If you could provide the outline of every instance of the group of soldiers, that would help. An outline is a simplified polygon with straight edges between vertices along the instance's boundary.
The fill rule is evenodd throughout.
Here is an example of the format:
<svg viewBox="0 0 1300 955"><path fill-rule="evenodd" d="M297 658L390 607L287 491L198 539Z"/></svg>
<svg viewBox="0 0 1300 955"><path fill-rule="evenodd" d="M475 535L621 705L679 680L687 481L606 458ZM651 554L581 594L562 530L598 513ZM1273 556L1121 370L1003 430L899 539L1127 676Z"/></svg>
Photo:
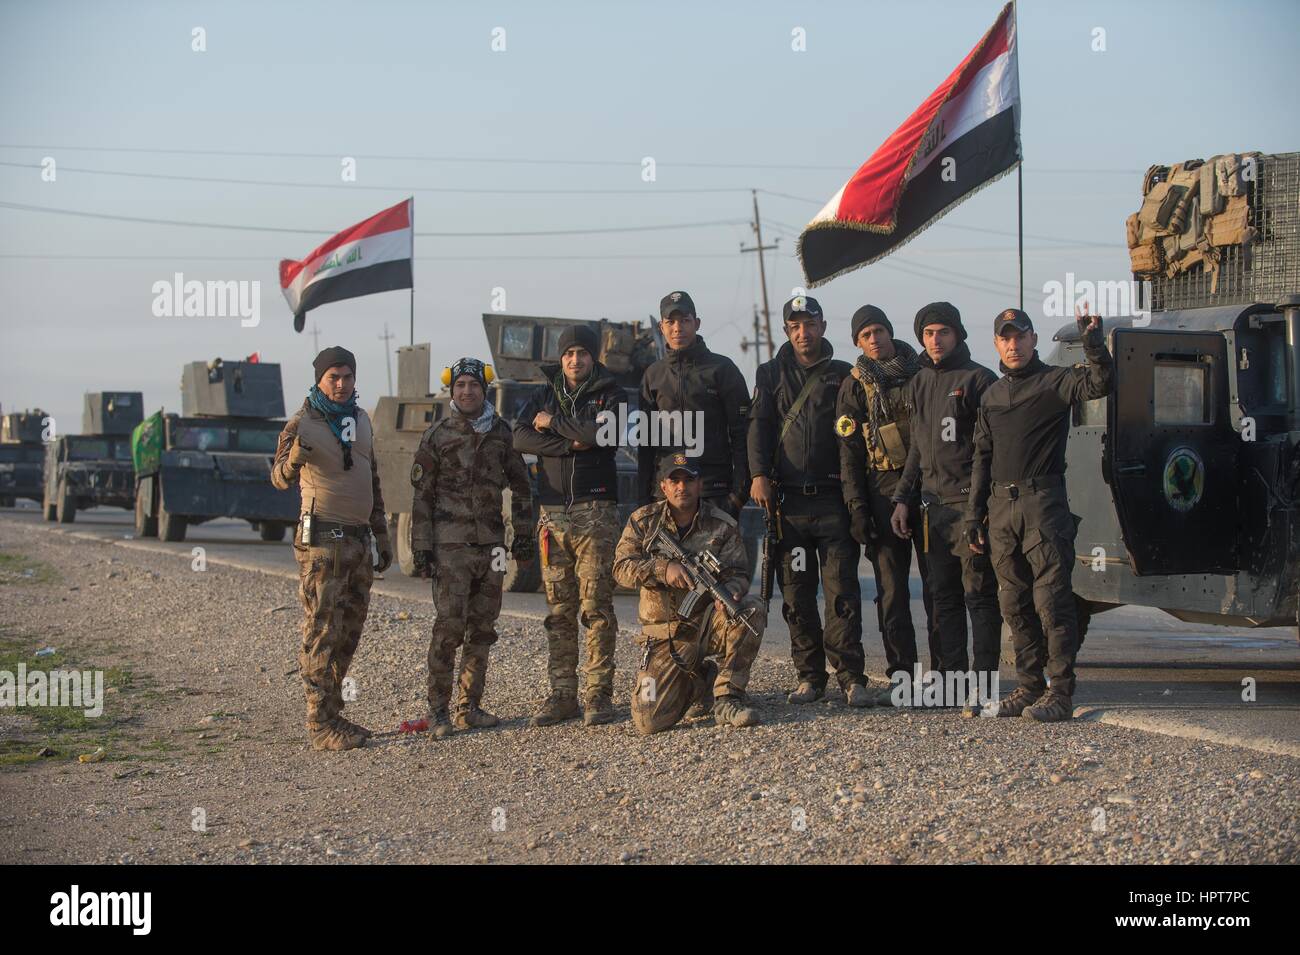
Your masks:
<svg viewBox="0 0 1300 955"><path fill-rule="evenodd" d="M806 705L824 697L831 670L848 706L899 705L898 687L919 671L910 587L913 553L919 563L932 674L970 677L935 705L1050 722L1071 718L1079 629L1071 585L1076 524L1065 497L1065 446L1072 404L1109 394L1113 370L1098 318L1076 313L1087 363L1067 368L1042 363L1031 319L1017 308L996 315L993 331L1002 377L972 360L959 311L947 301L928 304L917 312L913 330L921 351L899 338L883 310L866 304L851 316L851 340L861 353L853 364L834 358L821 306L803 294L783 305L785 345L758 369L752 395L733 361L708 349L690 295L676 290L660 303L660 327L668 352L643 375L638 407L643 414L694 414L703 423L698 448L646 443L639 446L638 510L620 527L615 444L601 437L627 396L599 360L599 342L588 326L573 325L559 338L559 363L543 367L548 383L509 426L486 400L493 370L477 359L461 358L445 372L453 409L423 435L412 469L412 547L417 575L432 579L436 614L428 658L429 729L436 738L499 721L481 706L507 561L539 560L546 596L549 694L532 719L540 727L580 718L589 726L614 721L615 584L639 590L640 662L630 701L632 725L645 735L709 713L719 725L754 726L761 718L745 694L767 619L767 603L750 593L750 566L737 519L750 499L765 510L777 536L778 577L798 683L788 702ZM295 538L304 616L300 661L312 747L341 750L363 745L370 732L343 718L342 685L364 624L372 576L393 561L368 417L356 404L354 355L335 346L315 360L316 386L282 432L271 476L277 487L300 485L304 515ZM864 553L873 568L889 686L873 688L865 673L858 564ZM976 686L996 685L1003 620L1011 630L1018 680L1014 693L995 701L980 697ZM510 493L512 542L507 550L502 502ZM537 456L535 494L523 457ZM578 678L580 639L587 659Z"/></svg>

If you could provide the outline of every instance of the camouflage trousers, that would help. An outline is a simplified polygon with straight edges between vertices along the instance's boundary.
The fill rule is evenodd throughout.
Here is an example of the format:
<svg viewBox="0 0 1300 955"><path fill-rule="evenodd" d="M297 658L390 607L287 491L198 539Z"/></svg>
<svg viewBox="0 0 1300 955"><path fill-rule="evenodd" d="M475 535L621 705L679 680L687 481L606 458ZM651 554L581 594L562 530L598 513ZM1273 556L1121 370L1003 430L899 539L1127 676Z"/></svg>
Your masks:
<svg viewBox="0 0 1300 955"><path fill-rule="evenodd" d="M308 729L312 730L339 717L344 706L342 685L359 642L367 614L373 575L369 537L364 540L345 538L308 547L296 542L293 549L300 571L300 599L304 611L299 664L306 695Z"/></svg>
<svg viewBox="0 0 1300 955"><path fill-rule="evenodd" d="M618 626L613 607L614 582L612 572L615 551L621 530L615 501L591 501L565 508L558 506L542 506L538 529L538 553L549 612L544 622L549 648L548 674L551 690L576 694L579 647L578 625L585 627L586 664L583 668L583 693L588 699L597 694L612 695L615 644Z"/></svg>
<svg viewBox="0 0 1300 955"><path fill-rule="evenodd" d="M484 691L490 646L499 638L494 628L501 609L504 570L493 569L494 560L503 559L504 547L499 545L437 544L435 552L433 593L436 614L428 656L428 698L431 711L447 707L450 701L456 652L463 645L458 680L459 688L458 705L479 704Z"/></svg>
<svg viewBox="0 0 1300 955"><path fill-rule="evenodd" d="M751 595L740 600L741 614L746 614L757 635L752 635L739 619L730 623L711 606L701 621L646 625L637 640L644 648L641 666L636 676L631 704L632 721L638 733L645 735L669 729L680 721L690 706L707 695L705 657L717 657L718 670L712 689L715 698L725 696L743 698L767 622L765 605L757 596Z"/></svg>

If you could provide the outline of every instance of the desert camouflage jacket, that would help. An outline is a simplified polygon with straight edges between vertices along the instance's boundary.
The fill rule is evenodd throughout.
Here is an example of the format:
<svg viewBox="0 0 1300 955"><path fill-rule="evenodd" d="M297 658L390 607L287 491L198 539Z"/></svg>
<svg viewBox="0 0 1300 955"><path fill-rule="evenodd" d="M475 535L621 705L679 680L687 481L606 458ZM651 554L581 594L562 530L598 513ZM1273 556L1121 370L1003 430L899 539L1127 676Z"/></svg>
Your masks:
<svg viewBox="0 0 1300 955"><path fill-rule="evenodd" d="M632 514L616 548L614 570L615 580L624 587L640 589L639 620L648 633L653 633L652 627L673 623L678 606L689 591L669 587L664 580L670 559L648 551L649 543L660 525L665 523L670 533L676 532L667 502L659 501L640 508ZM685 534L677 537L678 544L689 553L696 554L706 548L718 557L723 569L719 576L721 584L738 596L743 596L749 588L750 580L747 552L736 521L729 514L702 500L697 515ZM698 613L702 614L712 601L700 601Z"/></svg>

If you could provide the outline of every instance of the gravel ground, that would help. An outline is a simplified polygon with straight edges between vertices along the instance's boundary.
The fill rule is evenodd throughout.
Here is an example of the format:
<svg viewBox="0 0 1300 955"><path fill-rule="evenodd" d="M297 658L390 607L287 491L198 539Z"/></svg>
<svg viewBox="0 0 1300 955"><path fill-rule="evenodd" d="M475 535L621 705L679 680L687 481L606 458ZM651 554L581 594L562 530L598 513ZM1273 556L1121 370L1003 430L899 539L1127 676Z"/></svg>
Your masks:
<svg viewBox="0 0 1300 955"><path fill-rule="evenodd" d="M484 703L503 719L500 728L457 734L445 741L395 731L401 720L421 717L430 608L425 604L377 596L352 671L358 691L346 714L379 734L366 748L346 753L314 753L307 747L296 659L298 609L292 580L217 566L196 573L185 560L66 537L39 526L0 525L0 640L13 660L52 645L62 665L108 670L110 686L102 718L59 722L48 712L0 710L0 862L599 862L603 863L764 862L1296 862L1299 809L1296 759L1083 722L1043 726L1020 720L963 720L953 712L853 711L836 698L798 709L783 702L793 680L788 660L760 656L750 688L766 725L742 730L716 728L706 719L645 740L634 735L626 710L636 652L628 629L621 632L616 690L620 721L604 727L530 728L527 719L545 693L545 637L539 625L503 616ZM103 747L100 761L77 761Z"/></svg>

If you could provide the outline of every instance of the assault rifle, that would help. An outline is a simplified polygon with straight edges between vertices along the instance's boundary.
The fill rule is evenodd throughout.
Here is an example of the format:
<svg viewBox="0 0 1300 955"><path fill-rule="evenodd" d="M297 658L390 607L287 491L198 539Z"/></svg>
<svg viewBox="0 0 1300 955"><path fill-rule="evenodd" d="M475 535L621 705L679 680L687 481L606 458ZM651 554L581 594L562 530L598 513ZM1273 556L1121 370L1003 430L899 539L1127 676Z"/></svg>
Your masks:
<svg viewBox="0 0 1300 955"><path fill-rule="evenodd" d="M710 596L722 606L727 620L734 621L738 619L751 634L757 637L759 633L750 622L748 612L742 611L730 592L719 583L718 576L721 572L721 564L717 556L707 549L696 555L687 553L667 530L660 526L650 541L651 552L658 551L683 567L692 585L691 590L677 608L678 619L686 620L691 617L700 600Z"/></svg>

